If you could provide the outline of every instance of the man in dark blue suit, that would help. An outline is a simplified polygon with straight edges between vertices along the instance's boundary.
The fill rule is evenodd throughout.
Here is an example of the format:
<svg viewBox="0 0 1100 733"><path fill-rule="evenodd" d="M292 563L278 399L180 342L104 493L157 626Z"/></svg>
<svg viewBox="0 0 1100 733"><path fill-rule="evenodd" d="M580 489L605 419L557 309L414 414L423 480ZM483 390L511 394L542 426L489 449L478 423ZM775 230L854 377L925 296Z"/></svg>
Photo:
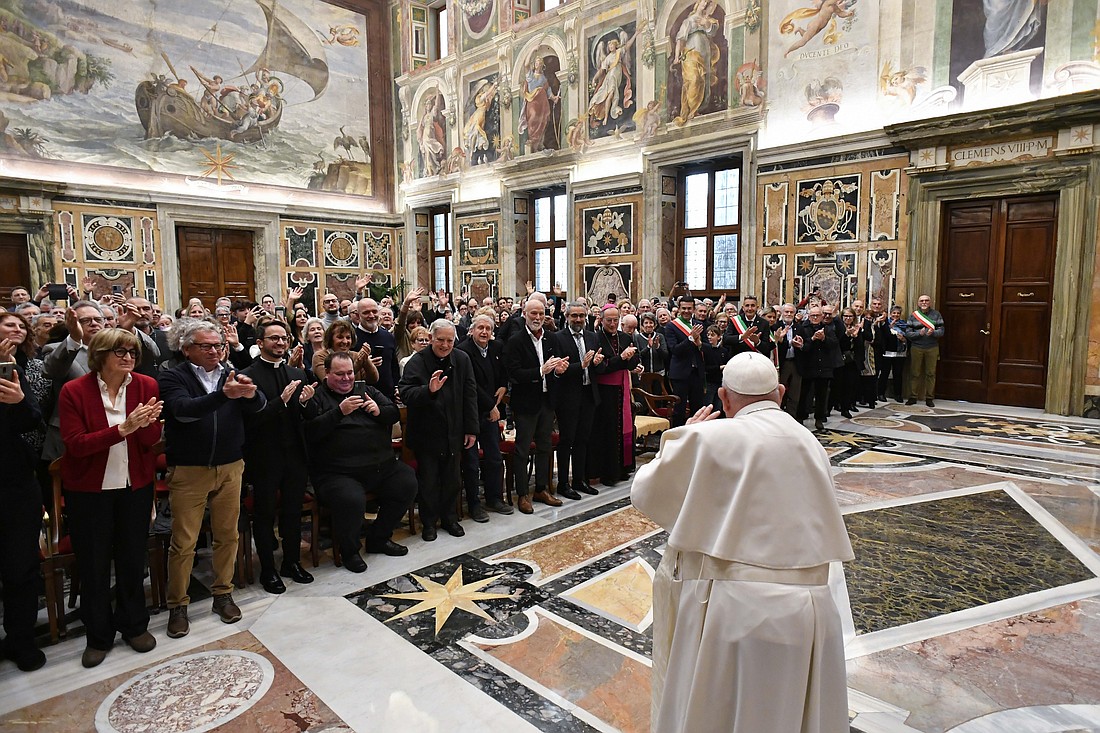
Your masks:
<svg viewBox="0 0 1100 733"><path fill-rule="evenodd" d="M600 400L594 369L605 357L598 350L596 333L586 329L588 313L583 303L571 303L566 308L566 328L553 334L560 353L569 359L568 365L560 377L556 401L556 412L559 431L559 442L557 448L557 494L572 499L580 499L582 493L595 495L599 492L588 484L587 454L596 406ZM572 483L568 480L572 464Z"/></svg>
<svg viewBox="0 0 1100 733"><path fill-rule="evenodd" d="M705 371L702 353L702 326L692 324L695 300L691 295L685 295L679 299L677 316L663 327L669 350L670 360L668 375L673 393L681 399L675 406L672 419L673 427L684 425L686 417L705 405Z"/></svg>

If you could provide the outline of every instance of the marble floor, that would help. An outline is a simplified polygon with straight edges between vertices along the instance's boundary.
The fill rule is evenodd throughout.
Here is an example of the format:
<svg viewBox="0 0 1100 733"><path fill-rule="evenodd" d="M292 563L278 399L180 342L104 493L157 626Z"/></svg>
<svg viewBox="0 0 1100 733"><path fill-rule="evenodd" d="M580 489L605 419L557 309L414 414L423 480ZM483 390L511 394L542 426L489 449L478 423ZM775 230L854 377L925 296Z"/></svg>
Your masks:
<svg viewBox="0 0 1100 733"><path fill-rule="evenodd" d="M37 673L21 674L8 662L0 663L0 731L413 731L422 732L649 731L651 579L663 551L665 534L630 506L628 483L556 509L539 505L535 515L494 516L487 525L465 521L466 537L441 536L434 544L407 537L411 552L404 558L368 556L368 572L356 576L323 560L315 582L272 597L255 585L235 591L245 616L237 625L221 625L204 600L192 606L192 634L180 640L165 637L166 613L152 618L159 647L143 656L118 643L101 667L85 671L79 661L84 645L77 622L63 642L46 648L49 664ZM830 456L856 559L831 573L832 592L852 610L844 620L852 729L866 733L1051 733L1100 729L1100 423L1025 410L943 402L932 408L888 404L846 420L833 419L819 436Z"/></svg>

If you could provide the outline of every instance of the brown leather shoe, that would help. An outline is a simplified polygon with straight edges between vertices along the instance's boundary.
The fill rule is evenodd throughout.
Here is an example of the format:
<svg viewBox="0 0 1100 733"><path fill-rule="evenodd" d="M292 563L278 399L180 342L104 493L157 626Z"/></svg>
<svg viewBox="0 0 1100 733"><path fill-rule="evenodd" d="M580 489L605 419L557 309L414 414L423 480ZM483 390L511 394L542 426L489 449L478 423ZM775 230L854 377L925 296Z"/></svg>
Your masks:
<svg viewBox="0 0 1100 733"><path fill-rule="evenodd" d="M171 638L179 638L187 635L189 631L188 608L185 604L169 610L169 621L167 625L167 635Z"/></svg>
<svg viewBox="0 0 1100 733"><path fill-rule="evenodd" d="M136 636L129 638L124 637L125 642L136 652L141 653L147 653L156 647L156 638L150 632L146 631Z"/></svg>
<svg viewBox="0 0 1100 733"><path fill-rule="evenodd" d="M536 491L532 496L532 499L550 506L558 507L563 505L562 501L549 493L547 490Z"/></svg>
<svg viewBox="0 0 1100 733"><path fill-rule="evenodd" d="M528 514L533 514L533 508L530 495L523 495L518 497L518 508L521 513Z"/></svg>
<svg viewBox="0 0 1100 733"><path fill-rule="evenodd" d="M214 596L212 612L218 615L223 623L229 624L237 622L242 618L242 613L238 606L233 601L231 594L230 593Z"/></svg>

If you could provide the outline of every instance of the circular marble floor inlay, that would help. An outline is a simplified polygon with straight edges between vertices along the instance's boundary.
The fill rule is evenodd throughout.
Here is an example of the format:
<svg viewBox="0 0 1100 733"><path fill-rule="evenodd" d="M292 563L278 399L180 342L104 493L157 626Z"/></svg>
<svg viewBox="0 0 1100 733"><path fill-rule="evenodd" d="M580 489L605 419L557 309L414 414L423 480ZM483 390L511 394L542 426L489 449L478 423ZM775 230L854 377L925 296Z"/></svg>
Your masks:
<svg viewBox="0 0 1100 733"><path fill-rule="evenodd" d="M274 682L274 669L269 660L255 653L236 650L221 650L200 653L177 658L152 668L125 682L103 701L96 713L95 723L98 733L198 733L211 730L242 714L262 698Z"/></svg>
<svg viewBox="0 0 1100 733"><path fill-rule="evenodd" d="M906 424L899 420L889 418L869 417L855 417L850 419L851 422L861 425L872 427L893 428L902 427Z"/></svg>

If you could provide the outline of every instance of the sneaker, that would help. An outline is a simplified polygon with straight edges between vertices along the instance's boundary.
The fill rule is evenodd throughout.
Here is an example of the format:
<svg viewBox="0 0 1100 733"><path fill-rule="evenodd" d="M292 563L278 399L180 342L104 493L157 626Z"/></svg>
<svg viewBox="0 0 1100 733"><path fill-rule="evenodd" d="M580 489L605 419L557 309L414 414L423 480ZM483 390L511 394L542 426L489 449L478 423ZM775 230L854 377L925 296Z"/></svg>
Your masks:
<svg viewBox="0 0 1100 733"><path fill-rule="evenodd" d="M230 624L235 623L242 618L242 614L239 608L234 602L230 593L214 596L213 603L212 612L218 615L223 623Z"/></svg>
<svg viewBox="0 0 1100 733"><path fill-rule="evenodd" d="M185 604L169 610L169 620L167 626L167 635L171 638L180 638L186 636L189 632L188 608Z"/></svg>
<svg viewBox="0 0 1100 733"><path fill-rule="evenodd" d="M486 504L489 510L502 515L510 515L514 513L514 509L511 505L500 502Z"/></svg>
<svg viewBox="0 0 1100 733"><path fill-rule="evenodd" d="M484 507L479 504L469 511L470 518L474 520L475 522L484 523L489 521L489 517Z"/></svg>

